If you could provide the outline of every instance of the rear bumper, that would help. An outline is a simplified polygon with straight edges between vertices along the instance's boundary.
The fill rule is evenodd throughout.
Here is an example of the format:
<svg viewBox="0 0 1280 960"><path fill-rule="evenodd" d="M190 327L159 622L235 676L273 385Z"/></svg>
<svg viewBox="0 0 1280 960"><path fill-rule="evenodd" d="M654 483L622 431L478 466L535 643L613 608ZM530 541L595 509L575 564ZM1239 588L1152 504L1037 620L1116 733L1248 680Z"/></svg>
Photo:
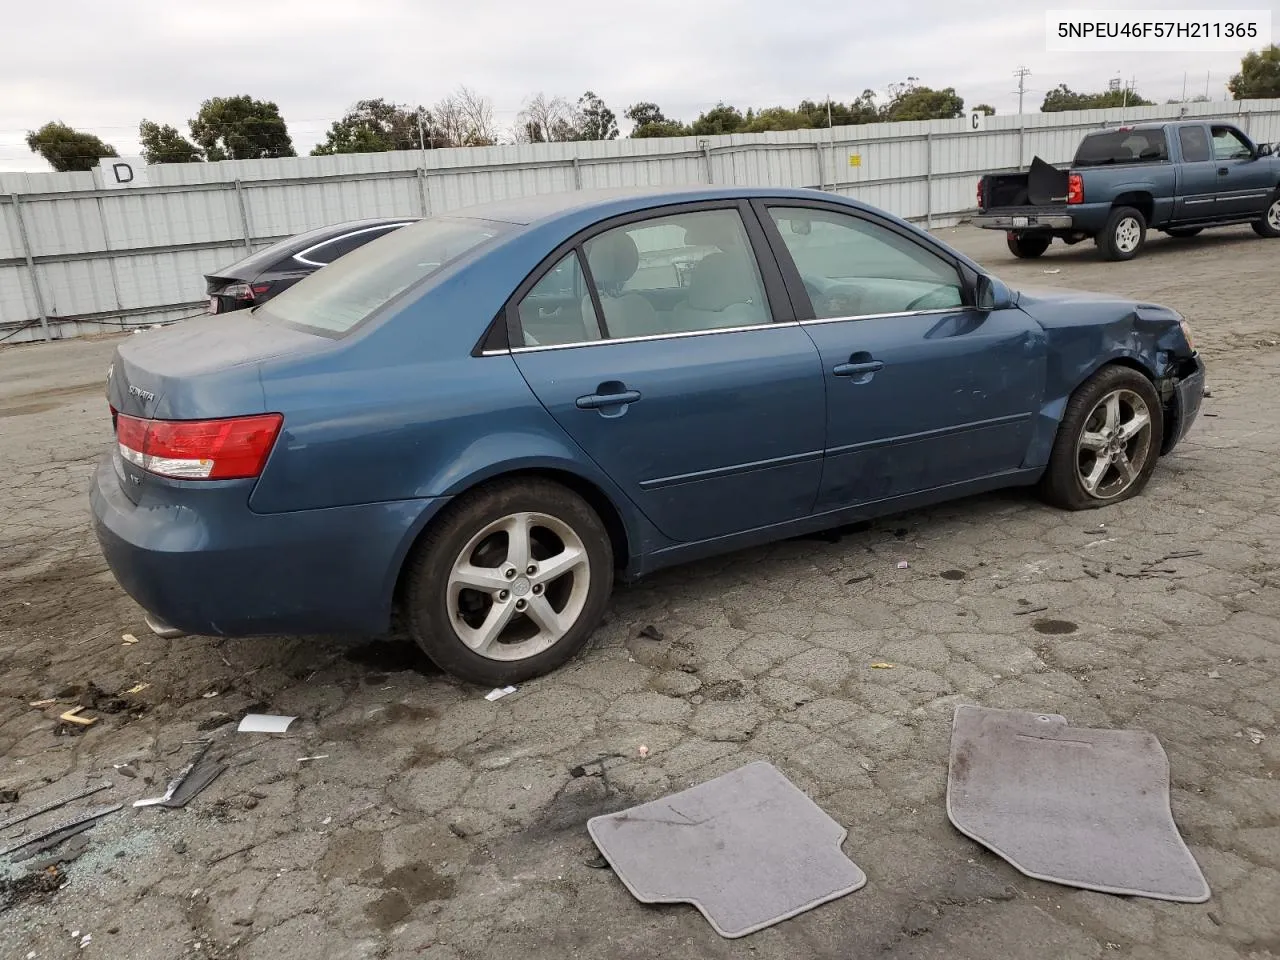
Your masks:
<svg viewBox="0 0 1280 960"><path fill-rule="evenodd" d="M971 222L975 226L985 229L1004 230L1069 230L1073 228L1073 217L1069 215L1053 214L1038 215L1034 214L993 214L974 217Z"/></svg>
<svg viewBox="0 0 1280 960"><path fill-rule="evenodd" d="M1206 368L1200 355L1196 354L1186 372L1174 379L1172 395L1166 406L1165 429L1162 454L1170 452L1187 434L1197 418L1202 405L1206 382Z"/></svg>
<svg viewBox="0 0 1280 960"><path fill-rule="evenodd" d="M173 628L190 634L238 636L278 633L380 633L388 629L395 583L406 551L416 535L448 498L438 498L272 514L256 514L247 507L252 481L149 483L136 505L123 492L110 454L98 466L90 490L93 525L107 563L120 585L144 610Z"/></svg>

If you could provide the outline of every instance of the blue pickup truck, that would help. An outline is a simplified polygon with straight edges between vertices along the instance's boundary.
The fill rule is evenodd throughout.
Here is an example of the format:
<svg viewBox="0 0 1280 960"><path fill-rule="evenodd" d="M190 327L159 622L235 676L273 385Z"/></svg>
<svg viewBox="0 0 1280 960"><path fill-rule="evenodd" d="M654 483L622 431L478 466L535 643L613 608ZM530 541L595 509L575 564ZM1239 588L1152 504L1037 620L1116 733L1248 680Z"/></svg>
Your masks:
<svg viewBox="0 0 1280 960"><path fill-rule="evenodd" d="M1040 258L1056 237L1071 245L1091 237L1107 260L1130 260L1143 248L1149 229L1177 237L1192 237L1208 227L1250 223L1259 237L1280 238L1280 158L1271 144L1256 144L1234 125L1214 120L1140 124L1091 132L1084 137L1071 164L1064 170L1036 158L1027 173L984 175L978 184L978 215L973 221L978 227L1006 231L1010 251L1018 258Z"/></svg>

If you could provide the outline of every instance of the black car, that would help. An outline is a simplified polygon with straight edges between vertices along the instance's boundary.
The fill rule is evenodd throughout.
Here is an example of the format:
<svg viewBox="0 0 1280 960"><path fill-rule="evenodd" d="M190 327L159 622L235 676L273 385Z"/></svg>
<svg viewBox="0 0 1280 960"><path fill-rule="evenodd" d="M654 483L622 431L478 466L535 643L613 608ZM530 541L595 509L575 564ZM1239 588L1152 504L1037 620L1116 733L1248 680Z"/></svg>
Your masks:
<svg viewBox="0 0 1280 960"><path fill-rule="evenodd" d="M367 243L403 226L416 222L416 218L375 218L338 223L299 234L260 250L237 262L205 276L209 300L208 313L221 314L258 305L329 263Z"/></svg>

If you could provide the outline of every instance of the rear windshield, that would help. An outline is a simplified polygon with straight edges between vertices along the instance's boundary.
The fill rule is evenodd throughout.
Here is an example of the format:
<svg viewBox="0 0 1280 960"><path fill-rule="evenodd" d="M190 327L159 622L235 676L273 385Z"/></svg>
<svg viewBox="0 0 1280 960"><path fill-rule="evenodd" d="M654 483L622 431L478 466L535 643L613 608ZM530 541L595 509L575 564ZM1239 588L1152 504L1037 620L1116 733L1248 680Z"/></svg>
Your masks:
<svg viewBox="0 0 1280 960"><path fill-rule="evenodd" d="M1080 145L1072 165L1078 167L1148 162L1168 160L1167 142L1163 130L1148 130L1130 131L1116 130L1087 135Z"/></svg>
<svg viewBox="0 0 1280 960"><path fill-rule="evenodd" d="M473 249L513 229L513 224L487 220L439 217L403 227L362 246L293 285L255 310L258 315L332 336L345 334L400 294Z"/></svg>

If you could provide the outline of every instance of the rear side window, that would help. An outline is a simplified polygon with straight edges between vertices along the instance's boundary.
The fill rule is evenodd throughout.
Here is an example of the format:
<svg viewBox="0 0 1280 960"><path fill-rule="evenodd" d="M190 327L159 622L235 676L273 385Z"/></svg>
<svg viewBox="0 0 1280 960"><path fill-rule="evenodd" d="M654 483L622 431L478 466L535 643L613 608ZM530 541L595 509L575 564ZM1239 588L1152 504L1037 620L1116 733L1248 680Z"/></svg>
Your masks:
<svg viewBox="0 0 1280 960"><path fill-rule="evenodd" d="M1179 136L1184 162L1199 162L1208 161L1211 157L1209 142L1204 128L1196 126L1194 127L1184 127L1179 130Z"/></svg>
<svg viewBox="0 0 1280 960"><path fill-rule="evenodd" d="M1163 130L1115 130L1087 135L1081 143L1072 165L1078 167L1154 162L1168 160L1167 141Z"/></svg>
<svg viewBox="0 0 1280 960"><path fill-rule="evenodd" d="M265 317L330 335L344 334L403 292L474 249L513 229L513 224L483 220L440 217L400 228L351 252L272 298L255 311Z"/></svg>

